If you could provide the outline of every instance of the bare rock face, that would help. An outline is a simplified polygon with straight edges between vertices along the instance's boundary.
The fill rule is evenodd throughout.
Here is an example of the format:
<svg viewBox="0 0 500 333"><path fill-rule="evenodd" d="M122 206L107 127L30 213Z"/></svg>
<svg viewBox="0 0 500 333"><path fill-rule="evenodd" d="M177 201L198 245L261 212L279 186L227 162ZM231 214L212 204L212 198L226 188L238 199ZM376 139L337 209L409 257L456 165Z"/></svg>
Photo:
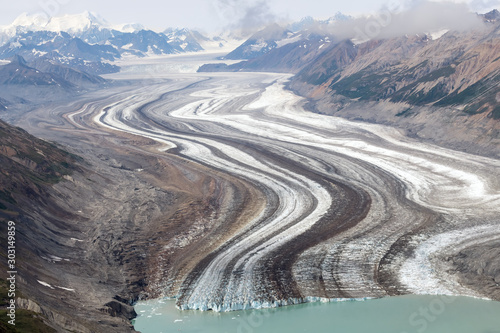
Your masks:
<svg viewBox="0 0 500 333"><path fill-rule="evenodd" d="M448 259L452 261L458 274L459 273L464 284L487 295L491 295L491 299L500 299L500 263L498 259L500 255L500 243L486 243L488 244L472 246L461 251L456 255ZM481 280L481 284L477 283Z"/></svg>
<svg viewBox="0 0 500 333"><path fill-rule="evenodd" d="M0 160L2 166L0 176L1 191L0 200L0 205L3 209L0 212L0 217L8 217L9 208L14 208L21 202L28 197L35 197L46 192L43 185L53 184L61 180L63 176L66 176L79 169L77 165L77 157L59 149L55 145L36 138L30 135L22 129L13 127L0 120L0 136L2 139L0 143Z"/></svg>
<svg viewBox="0 0 500 333"><path fill-rule="evenodd" d="M66 315L63 315L45 307L40 305L30 299L18 298L16 300L16 305L21 309L25 309L42 315L47 320L49 324L52 324L55 329L59 329L63 328L64 330L81 333L89 333L93 331L75 321Z"/></svg>
<svg viewBox="0 0 500 333"><path fill-rule="evenodd" d="M103 311L109 313L111 316L116 317L122 317L128 320L134 319L137 315L137 314L134 309L133 306L130 305L117 300L113 300L113 301L106 303L104 308Z"/></svg>

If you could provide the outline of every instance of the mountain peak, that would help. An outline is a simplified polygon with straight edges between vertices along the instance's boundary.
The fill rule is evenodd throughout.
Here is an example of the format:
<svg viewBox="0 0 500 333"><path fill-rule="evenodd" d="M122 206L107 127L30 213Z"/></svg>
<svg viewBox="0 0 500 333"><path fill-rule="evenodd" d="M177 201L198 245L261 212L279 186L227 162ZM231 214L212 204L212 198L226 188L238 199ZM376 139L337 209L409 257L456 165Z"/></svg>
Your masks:
<svg viewBox="0 0 500 333"><path fill-rule="evenodd" d="M339 11L327 19L323 20L317 20L310 16L303 17L300 21L293 22L287 27L294 32L298 32L302 30L306 30L312 28L310 27L325 25L332 25L338 22L345 21L352 19L352 17L344 14Z"/></svg>
<svg viewBox="0 0 500 333"><path fill-rule="evenodd" d="M96 14L88 11L84 11L83 13L77 14L68 14L58 17L51 17L49 21L44 28L45 30L54 31L79 32L83 31L92 27L92 26L103 27L107 27L108 23L104 19L100 17Z"/></svg>
<svg viewBox="0 0 500 333"><path fill-rule="evenodd" d="M93 12L86 10L82 13L78 15L82 17L86 20L93 23L93 24L102 25L108 25L107 21L99 15Z"/></svg>
<svg viewBox="0 0 500 333"><path fill-rule="evenodd" d="M48 20L47 16L46 16L42 14L29 14L25 12L21 14L13 21L12 26L32 27L36 27L43 26L47 24Z"/></svg>
<svg viewBox="0 0 500 333"><path fill-rule="evenodd" d="M338 21L344 21L352 19L352 17L348 15L343 14L342 12L338 11L336 14L328 19L329 22Z"/></svg>
<svg viewBox="0 0 500 333"><path fill-rule="evenodd" d="M130 24L115 25L112 27L115 31L116 30L126 33L130 33L137 32L141 30L145 30L146 29L142 24L136 23L128 23Z"/></svg>
<svg viewBox="0 0 500 333"><path fill-rule="evenodd" d="M19 32L38 31L50 31L55 32L64 31L72 35L79 35L89 30L96 29L101 30L105 29L116 30L123 32L136 32L145 29L143 25L135 23L112 25L99 15L93 12L87 10L78 14L67 14L60 16L48 17L43 14L33 14L23 13L16 18L10 25L4 26L0 26L0 35L2 33L10 38L14 36ZM2 40L0 40L1 45Z"/></svg>
<svg viewBox="0 0 500 333"><path fill-rule="evenodd" d="M83 13L70 15L68 14L57 17L47 17L46 15L38 13L34 14L23 13L16 18L13 23L7 26L0 27L0 31L10 37L14 36L17 32L40 31L51 31L55 32L64 31L70 33L79 33L93 27L106 27L108 26L107 22L96 14L85 10Z"/></svg>
<svg viewBox="0 0 500 333"><path fill-rule="evenodd" d="M485 20L490 21L496 21L500 19L500 13L497 9L493 9L493 10L489 12L482 15Z"/></svg>

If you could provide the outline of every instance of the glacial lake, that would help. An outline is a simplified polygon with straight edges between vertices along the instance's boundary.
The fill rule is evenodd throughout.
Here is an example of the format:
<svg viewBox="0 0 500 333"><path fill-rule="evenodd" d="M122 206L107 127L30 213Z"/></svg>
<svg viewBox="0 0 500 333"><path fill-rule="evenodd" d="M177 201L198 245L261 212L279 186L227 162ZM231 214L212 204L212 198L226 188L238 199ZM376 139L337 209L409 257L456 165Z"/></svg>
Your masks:
<svg viewBox="0 0 500 333"><path fill-rule="evenodd" d="M385 333L500 333L500 302L483 300L465 297L425 296L408 295L410 296L391 297L361 301L350 301L323 303L318 302L278 308L217 313L210 311L181 311L175 308L175 300L155 300L139 302L134 306L138 316L134 321L135 329L144 333L196 332L211 333L221 333L284 332L288 333L301 332Z"/></svg>

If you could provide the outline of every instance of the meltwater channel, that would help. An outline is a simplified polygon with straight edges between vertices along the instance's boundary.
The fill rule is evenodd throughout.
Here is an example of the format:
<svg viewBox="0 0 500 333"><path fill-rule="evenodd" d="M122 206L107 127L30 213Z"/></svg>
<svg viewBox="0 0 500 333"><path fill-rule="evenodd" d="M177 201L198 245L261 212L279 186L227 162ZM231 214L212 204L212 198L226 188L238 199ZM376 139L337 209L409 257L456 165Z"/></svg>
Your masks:
<svg viewBox="0 0 500 333"><path fill-rule="evenodd" d="M151 300L137 303L135 307L138 316L134 321L134 328L143 333L197 332L216 333L285 332L289 333L300 332L385 333L500 333L500 302L464 297L436 296L421 296L409 295L407 296L391 297L361 301L350 301L323 303L318 302L278 308L227 312L182 311L175 308L175 300Z"/></svg>

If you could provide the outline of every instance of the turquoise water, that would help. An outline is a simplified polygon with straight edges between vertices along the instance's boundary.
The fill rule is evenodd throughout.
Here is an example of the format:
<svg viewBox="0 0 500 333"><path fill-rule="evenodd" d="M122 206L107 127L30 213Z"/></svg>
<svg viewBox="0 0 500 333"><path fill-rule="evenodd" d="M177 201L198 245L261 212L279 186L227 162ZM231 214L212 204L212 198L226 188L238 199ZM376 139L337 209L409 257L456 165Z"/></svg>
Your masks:
<svg viewBox="0 0 500 333"><path fill-rule="evenodd" d="M216 333L291 332L393 333L500 333L500 302L489 301L463 297L429 296L403 296L363 301L351 301L331 303L313 303L272 309L252 310L221 313L194 311L180 311L175 308L175 302L171 300L159 300L140 302L135 306L138 316L134 322L135 329L144 333L193 332Z"/></svg>

